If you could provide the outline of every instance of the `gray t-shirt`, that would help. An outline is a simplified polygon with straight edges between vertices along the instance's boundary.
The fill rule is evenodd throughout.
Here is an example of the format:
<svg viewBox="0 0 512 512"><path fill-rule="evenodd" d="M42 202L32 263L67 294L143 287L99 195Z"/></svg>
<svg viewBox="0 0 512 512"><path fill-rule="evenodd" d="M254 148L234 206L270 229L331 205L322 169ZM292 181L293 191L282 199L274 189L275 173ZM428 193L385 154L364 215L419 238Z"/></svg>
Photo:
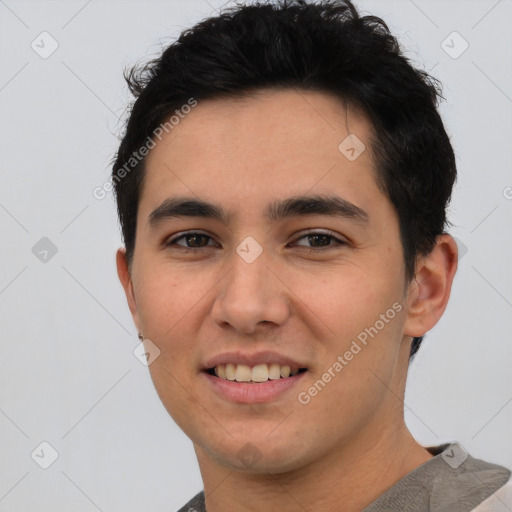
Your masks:
<svg viewBox="0 0 512 512"><path fill-rule="evenodd" d="M511 478L511 471L501 466L473 458L457 443L453 443L427 449L435 456L421 465L401 479L361 512L392 512L396 511L419 512L470 512L480 505L483 511L506 510L512 510L512 501L508 501L510 493L504 498L496 492L503 488ZM206 512L204 490L203 490L177 512ZM491 501L490 507L483 507Z"/></svg>

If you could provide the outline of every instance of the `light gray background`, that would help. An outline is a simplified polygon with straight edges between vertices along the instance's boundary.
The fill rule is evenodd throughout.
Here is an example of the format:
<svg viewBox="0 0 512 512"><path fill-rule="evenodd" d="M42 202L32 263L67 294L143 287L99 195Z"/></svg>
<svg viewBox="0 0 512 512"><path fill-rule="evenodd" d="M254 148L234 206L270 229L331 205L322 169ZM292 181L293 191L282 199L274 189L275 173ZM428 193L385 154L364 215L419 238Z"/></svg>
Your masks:
<svg viewBox="0 0 512 512"><path fill-rule="evenodd" d="M91 191L109 179L109 162L115 150L128 98L122 75L123 67L153 57L183 29L213 12L225 2L212 0L150 1L0 1L0 174L0 224L2 236L0 279L0 511L175 511L203 487L190 441L171 420L156 395L147 369L132 355L139 342L115 271L114 254L121 243L112 196L97 201ZM450 214L454 235L465 245L451 300L444 318L427 337L411 369L406 399L407 422L416 438L427 446L457 439L473 455L512 467L512 305L511 238L512 202L511 144L512 128L512 1L355 0L360 9L383 17L404 46L408 56L443 82L446 101L440 108L457 155L459 175ZM467 50L456 59L445 53L441 43L455 30L470 44ZM31 250L42 237L49 237L58 252L43 263ZM45 60L31 48L32 41L49 51L51 42L44 30L58 43L58 49ZM50 457L50 449L38 446L46 440L60 455L48 469L42 469L30 456L42 463ZM443 44L458 54L464 41L453 35Z"/></svg>

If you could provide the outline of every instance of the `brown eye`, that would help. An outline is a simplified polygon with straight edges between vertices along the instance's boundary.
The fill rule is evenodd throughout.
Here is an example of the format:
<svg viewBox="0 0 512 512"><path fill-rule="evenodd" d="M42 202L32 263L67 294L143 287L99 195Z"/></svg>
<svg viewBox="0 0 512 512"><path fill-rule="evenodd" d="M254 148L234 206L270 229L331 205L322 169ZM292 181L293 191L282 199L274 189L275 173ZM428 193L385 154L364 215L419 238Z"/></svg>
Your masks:
<svg viewBox="0 0 512 512"><path fill-rule="evenodd" d="M315 235L307 235L309 242L313 244L313 246L329 246L332 238L331 236L322 234L317 234Z"/></svg>
<svg viewBox="0 0 512 512"><path fill-rule="evenodd" d="M305 245L306 248L320 248L318 249L327 248L333 248L337 246L344 245L348 243L340 239L329 233L317 232L312 232L304 235L297 239L298 240L307 239L307 242L312 245ZM298 244L296 241L295 244L300 246L304 246L304 244ZM329 243L334 240L335 244Z"/></svg>
<svg viewBox="0 0 512 512"><path fill-rule="evenodd" d="M185 233L166 242L165 246L178 246L182 247L186 249L198 249L208 246L208 241L213 239L211 237L203 233L195 232L188 232L190 233ZM185 245L177 242L182 240L185 240Z"/></svg>

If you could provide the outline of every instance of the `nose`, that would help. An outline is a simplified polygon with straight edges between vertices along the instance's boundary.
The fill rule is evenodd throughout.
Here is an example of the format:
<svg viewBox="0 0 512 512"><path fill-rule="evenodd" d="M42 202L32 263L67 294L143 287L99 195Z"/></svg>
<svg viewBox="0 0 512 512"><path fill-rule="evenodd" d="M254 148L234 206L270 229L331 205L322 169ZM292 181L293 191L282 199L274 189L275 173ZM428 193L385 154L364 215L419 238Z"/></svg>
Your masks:
<svg viewBox="0 0 512 512"><path fill-rule="evenodd" d="M232 258L232 265L231 269L218 285L218 292L212 310L213 321L218 325L224 328L230 326L237 331L249 334L256 332L268 324L283 325L290 316L290 302L285 284L280 280L277 272L269 266L268 261L264 252L254 261L249 263L235 253Z"/></svg>

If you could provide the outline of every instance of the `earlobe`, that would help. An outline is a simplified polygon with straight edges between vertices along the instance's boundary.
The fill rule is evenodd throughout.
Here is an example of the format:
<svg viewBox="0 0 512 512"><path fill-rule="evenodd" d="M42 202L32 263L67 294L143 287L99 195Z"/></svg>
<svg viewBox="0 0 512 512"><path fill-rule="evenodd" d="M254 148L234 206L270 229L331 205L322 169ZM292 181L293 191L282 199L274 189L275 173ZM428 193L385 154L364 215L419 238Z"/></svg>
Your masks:
<svg viewBox="0 0 512 512"><path fill-rule="evenodd" d="M138 311L134 293L132 280L130 275L126 258L126 252L125 248L118 248L116 255L116 262L118 277L123 287L131 314L138 332L141 332Z"/></svg>
<svg viewBox="0 0 512 512"><path fill-rule="evenodd" d="M415 276L409 286L407 302L408 306L407 319L404 326L404 334L413 337L422 336L436 325L446 308L450 296L452 283L456 272L458 252L455 240L448 233L438 236L436 244L430 253L418 259Z"/></svg>

